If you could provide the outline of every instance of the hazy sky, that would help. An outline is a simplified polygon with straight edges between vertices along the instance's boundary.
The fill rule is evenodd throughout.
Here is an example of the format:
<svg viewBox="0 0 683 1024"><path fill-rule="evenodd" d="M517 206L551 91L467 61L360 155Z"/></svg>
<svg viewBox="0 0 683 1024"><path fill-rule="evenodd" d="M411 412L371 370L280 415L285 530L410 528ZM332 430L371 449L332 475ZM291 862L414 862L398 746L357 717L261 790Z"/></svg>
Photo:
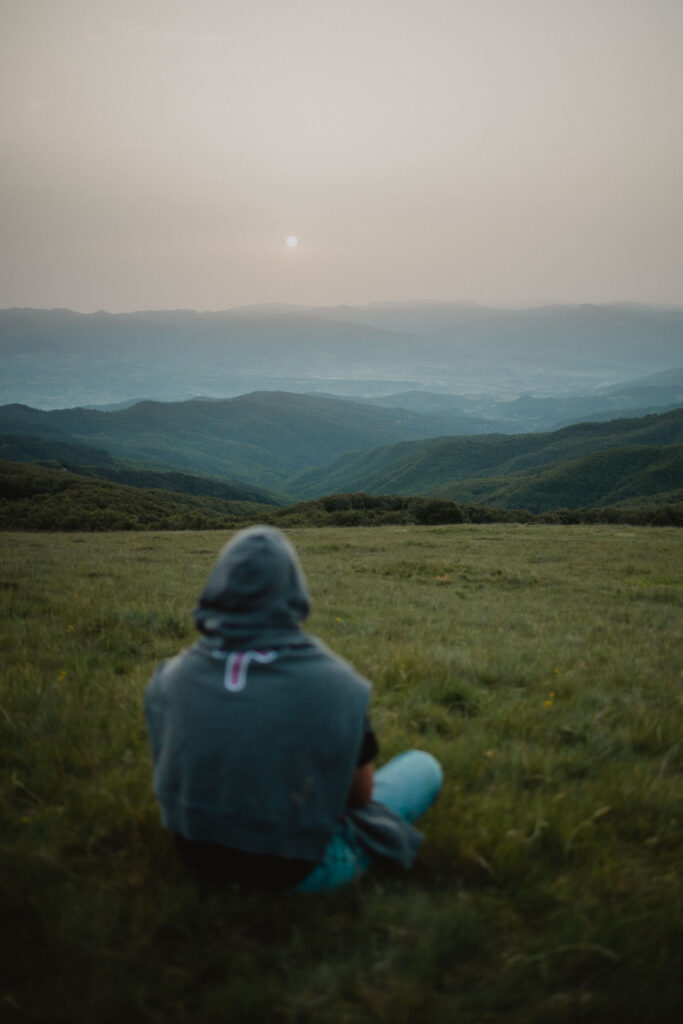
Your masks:
<svg viewBox="0 0 683 1024"><path fill-rule="evenodd" d="M683 304L683 3L679 0L0 0L0 236L0 304L118 311L147 308L221 309L262 300L320 304L431 298L507 304L626 300Z"/></svg>

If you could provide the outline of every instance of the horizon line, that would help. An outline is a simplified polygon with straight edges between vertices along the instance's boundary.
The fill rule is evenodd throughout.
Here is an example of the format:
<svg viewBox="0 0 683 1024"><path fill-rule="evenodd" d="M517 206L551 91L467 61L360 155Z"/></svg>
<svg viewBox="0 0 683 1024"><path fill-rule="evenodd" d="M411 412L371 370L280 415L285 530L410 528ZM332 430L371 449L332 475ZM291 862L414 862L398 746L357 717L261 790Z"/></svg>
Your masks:
<svg viewBox="0 0 683 1024"><path fill-rule="evenodd" d="M64 312L82 316L130 316L154 313L208 315L241 312L312 312L330 310L356 309L360 310L456 307L465 310L469 309L482 311L519 313L547 309L608 308L623 308L669 310L683 311L683 303L646 301L627 299L596 301L570 300L551 300L534 303L482 303L476 300L458 299L425 299L397 300L375 300L364 303L341 303L311 304L276 301L267 301L200 309L186 306L168 307L151 306L112 311L102 307L90 310L79 309L69 306L46 306L14 305L0 307L0 312L25 311L52 313Z"/></svg>

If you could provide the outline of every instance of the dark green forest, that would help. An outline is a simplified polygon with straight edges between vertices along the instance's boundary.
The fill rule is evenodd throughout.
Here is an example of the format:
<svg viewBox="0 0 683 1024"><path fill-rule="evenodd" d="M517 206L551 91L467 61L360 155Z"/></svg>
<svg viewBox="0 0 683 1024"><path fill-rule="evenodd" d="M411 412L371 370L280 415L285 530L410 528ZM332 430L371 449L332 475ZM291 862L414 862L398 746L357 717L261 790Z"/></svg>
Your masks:
<svg viewBox="0 0 683 1024"><path fill-rule="evenodd" d="M262 518L265 506L245 501L228 501L218 498L127 486L74 473L62 468L52 468L33 463L15 463L2 461L0 465L0 528L14 530L56 530L60 531L224 529L233 527L241 521Z"/></svg>
<svg viewBox="0 0 683 1024"><path fill-rule="evenodd" d="M443 498L390 496L359 493L338 494L281 508L271 505L131 487L33 463L0 462L0 530L51 531L168 530L231 529L254 522L268 522L284 527L309 526L426 525L456 523L622 523L649 525L683 525L683 503L636 503L610 507L574 509L559 508L536 515L525 509L502 509L479 504L462 504Z"/></svg>
<svg viewBox="0 0 683 1024"><path fill-rule="evenodd" d="M561 492L565 486L560 478L568 464L600 452L607 453L615 449L652 448L652 455L658 459L662 453L653 449L683 444L683 408L668 413L602 422L577 424L550 432L515 434L485 434L472 437L445 437L406 442L343 455L327 466L310 469L288 480L289 491L303 498L315 498L325 493L356 491L413 495L438 495L461 501L489 501L503 507L526 506L526 496L513 494L518 486L535 485L538 471L554 467L560 474L551 490ZM593 482L590 492L584 492L578 504L611 503L629 495L611 495L606 491L600 474L591 473ZM683 487L683 479L679 473L677 479L657 489L665 491ZM536 506L539 512L563 503L550 494L548 503ZM628 465L620 461L620 472L628 471ZM565 489L574 490L570 482ZM573 477L575 467L568 470Z"/></svg>
<svg viewBox="0 0 683 1024"><path fill-rule="evenodd" d="M0 460L0 528L19 530L127 530L228 528L238 523L265 521L291 525L352 525L481 522L587 522L678 523L683 513L683 410L604 422L579 423L551 432L426 438L343 453L326 465L314 464L353 440L406 426L394 421L400 410L376 409L345 436L345 417L361 406L320 396L251 394L232 402L141 403L118 412L98 413L82 409L43 412L19 405L0 408ZM307 463L305 470L291 474L292 466ZM282 487L270 488L276 476Z"/></svg>

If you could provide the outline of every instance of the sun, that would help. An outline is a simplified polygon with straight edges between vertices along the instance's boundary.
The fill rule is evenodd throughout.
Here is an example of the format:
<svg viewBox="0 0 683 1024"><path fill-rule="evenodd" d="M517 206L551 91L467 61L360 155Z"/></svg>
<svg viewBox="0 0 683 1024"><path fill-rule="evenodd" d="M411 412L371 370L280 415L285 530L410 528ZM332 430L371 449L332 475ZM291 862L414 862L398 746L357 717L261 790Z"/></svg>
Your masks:
<svg viewBox="0 0 683 1024"><path fill-rule="evenodd" d="M298 240L297 236L291 235L286 238L286 245L291 248L295 248L298 244Z"/></svg>

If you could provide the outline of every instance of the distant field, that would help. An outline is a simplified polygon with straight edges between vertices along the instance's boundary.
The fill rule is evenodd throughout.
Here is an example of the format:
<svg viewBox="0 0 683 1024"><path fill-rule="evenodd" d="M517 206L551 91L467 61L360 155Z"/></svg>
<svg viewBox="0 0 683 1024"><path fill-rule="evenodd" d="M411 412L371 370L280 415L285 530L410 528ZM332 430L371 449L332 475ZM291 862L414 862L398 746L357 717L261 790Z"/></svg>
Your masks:
<svg viewBox="0 0 683 1024"><path fill-rule="evenodd" d="M191 610L225 532L0 534L0 646L4 676L0 698L2 966L0 1020L163 1024L273 1021L288 1024L559 1022L668 1024L679 1018L683 989L678 974L683 937L681 886L682 641L683 567L681 532L669 527L496 525L291 529L315 598L310 628L374 682L373 715L383 760L406 747L423 747L441 759L446 780L441 799L422 821L426 840L415 868L407 875L376 869L345 891L320 897L201 891L182 874L153 802L141 694L156 661L194 639Z"/></svg>

